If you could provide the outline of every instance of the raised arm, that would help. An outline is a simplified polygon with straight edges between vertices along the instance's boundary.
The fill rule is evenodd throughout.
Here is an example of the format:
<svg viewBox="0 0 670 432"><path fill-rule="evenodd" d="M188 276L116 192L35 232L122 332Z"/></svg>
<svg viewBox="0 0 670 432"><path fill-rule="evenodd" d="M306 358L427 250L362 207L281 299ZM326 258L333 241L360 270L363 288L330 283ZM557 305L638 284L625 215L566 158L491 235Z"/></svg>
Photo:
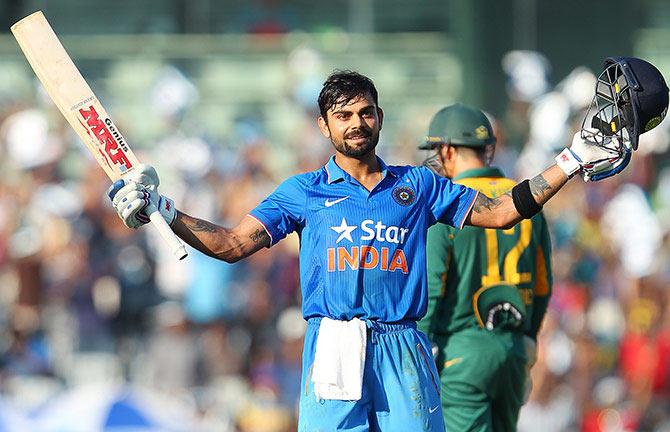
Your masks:
<svg viewBox="0 0 670 432"><path fill-rule="evenodd" d="M154 168L148 165L139 165L132 176L125 180L119 180L109 189L108 194L116 211L127 227L136 229L150 221L144 210L151 204L157 208L161 215L176 234L189 245L203 253L215 258L228 262L235 262L252 254L264 247L270 246L271 237L260 222L251 216L246 216L235 228L226 228L207 221L190 216L177 210L172 200L158 193L159 180Z"/></svg>
<svg viewBox="0 0 670 432"><path fill-rule="evenodd" d="M235 228L226 228L201 219L193 217L181 212L177 211L176 217L171 226L174 232L189 245L203 253L215 258L231 263L247 257L261 249L270 245L270 237L261 224L254 218L247 216Z"/></svg>
<svg viewBox="0 0 670 432"><path fill-rule="evenodd" d="M512 227L524 218L517 209L511 191L495 199L488 197L481 193L478 194L470 212L466 219L466 224L488 228L505 229ZM539 175L528 181L528 187L536 205L541 208L569 179L568 175L557 165L553 165ZM516 187L525 187L519 185Z"/></svg>
<svg viewBox="0 0 670 432"><path fill-rule="evenodd" d="M480 193L476 198L471 210L465 221L466 224L488 228L510 228L524 218L529 218L536 214L546 202L560 190L572 176L581 171L585 181L597 181L613 175L623 170L631 159L630 143L626 142L620 145L616 136L607 137L608 146L600 144L592 139L592 135L577 132L574 136L570 148L566 148L555 158L556 163L532 179L521 182L505 195L495 198L488 197Z"/></svg>

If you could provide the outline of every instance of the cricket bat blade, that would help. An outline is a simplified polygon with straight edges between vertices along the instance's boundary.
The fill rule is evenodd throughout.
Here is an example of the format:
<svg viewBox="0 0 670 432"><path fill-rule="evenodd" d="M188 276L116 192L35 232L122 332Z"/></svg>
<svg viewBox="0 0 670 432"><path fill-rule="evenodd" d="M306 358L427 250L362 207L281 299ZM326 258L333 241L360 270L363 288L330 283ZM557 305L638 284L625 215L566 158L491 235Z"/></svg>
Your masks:
<svg viewBox="0 0 670 432"><path fill-rule="evenodd" d="M75 65L41 11L37 11L14 24L11 30L26 58L51 99L80 138L101 167L113 182L127 176L134 171L139 162L126 141ZM183 259L187 254L184 246L154 207L152 212L147 208L152 223L177 258Z"/></svg>

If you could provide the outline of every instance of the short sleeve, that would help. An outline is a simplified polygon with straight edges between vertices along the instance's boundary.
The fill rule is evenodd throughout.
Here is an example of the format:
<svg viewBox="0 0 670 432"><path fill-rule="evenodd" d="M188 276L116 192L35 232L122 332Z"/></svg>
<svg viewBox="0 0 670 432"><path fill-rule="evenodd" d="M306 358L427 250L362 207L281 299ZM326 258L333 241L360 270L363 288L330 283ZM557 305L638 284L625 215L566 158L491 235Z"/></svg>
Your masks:
<svg viewBox="0 0 670 432"><path fill-rule="evenodd" d="M418 171L423 184L421 189L427 204L427 208L430 214L430 221L431 225L438 221L458 228L462 228L466 218L474 203L477 193L475 190L459 184L454 183L449 179L436 174L424 167L419 167Z"/></svg>
<svg viewBox="0 0 670 432"><path fill-rule="evenodd" d="M304 215L306 199L306 191L299 179L295 176L286 180L278 186L276 190L266 198L254 209L248 214L261 223L271 238L270 246L274 245L289 234L302 227L304 220Z"/></svg>

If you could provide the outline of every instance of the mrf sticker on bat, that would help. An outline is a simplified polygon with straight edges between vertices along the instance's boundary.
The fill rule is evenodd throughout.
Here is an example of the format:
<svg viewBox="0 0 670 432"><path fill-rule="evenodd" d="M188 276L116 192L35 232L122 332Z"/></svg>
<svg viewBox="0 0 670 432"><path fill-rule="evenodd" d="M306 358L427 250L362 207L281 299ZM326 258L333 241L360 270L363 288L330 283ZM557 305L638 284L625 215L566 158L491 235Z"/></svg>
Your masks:
<svg viewBox="0 0 670 432"><path fill-rule="evenodd" d="M125 141L114 125L112 121L108 118L101 120L98 113L92 105L87 108L82 108L78 111L85 124L79 119L80 123L86 128L88 133L99 143L99 149L108 163L117 167L121 172L125 172L133 166L126 154L129 150Z"/></svg>

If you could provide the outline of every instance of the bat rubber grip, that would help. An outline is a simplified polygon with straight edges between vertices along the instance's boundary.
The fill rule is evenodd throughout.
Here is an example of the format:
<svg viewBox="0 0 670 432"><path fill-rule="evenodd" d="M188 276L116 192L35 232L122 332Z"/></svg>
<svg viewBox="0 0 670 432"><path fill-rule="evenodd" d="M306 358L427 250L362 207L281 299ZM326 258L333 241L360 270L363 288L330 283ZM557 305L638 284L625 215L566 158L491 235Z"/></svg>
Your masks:
<svg viewBox="0 0 670 432"><path fill-rule="evenodd" d="M184 246L176 235L169 226L163 217L155 206L150 204L145 210L149 215L152 224L157 230L172 252L174 256L181 260L185 258L188 254Z"/></svg>

